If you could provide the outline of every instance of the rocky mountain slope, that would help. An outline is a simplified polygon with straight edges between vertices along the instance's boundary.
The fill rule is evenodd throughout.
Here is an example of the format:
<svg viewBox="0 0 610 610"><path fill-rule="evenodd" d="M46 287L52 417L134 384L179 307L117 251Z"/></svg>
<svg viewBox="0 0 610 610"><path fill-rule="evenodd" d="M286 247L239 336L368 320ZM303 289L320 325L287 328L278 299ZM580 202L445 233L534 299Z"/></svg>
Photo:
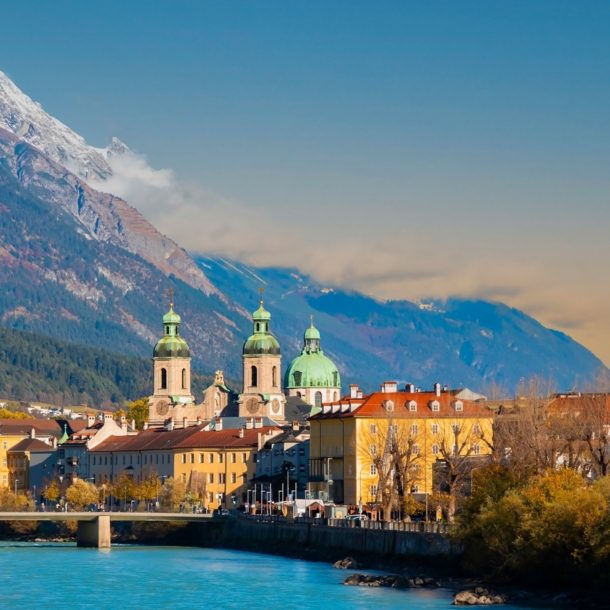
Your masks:
<svg viewBox="0 0 610 610"><path fill-rule="evenodd" d="M479 389L492 379L512 389L519 379L533 374L552 375L561 389L571 387L576 379L591 376L602 364L594 355L565 335L545 328L525 314L500 304L452 300L446 303L413 304L405 301L380 303L368 297L322 286L295 270L251 269L234 261L203 257L194 260L174 242L161 234L126 201L101 191L113 172L107 160L110 156L130 154L128 148L115 138L106 149L97 149L48 114L0 72L0 280L4 289L0 295L1 324L133 355L148 355L161 329L160 318L167 308L166 290L171 287L176 291L177 308L183 319L183 333L191 348L195 368L211 371L222 367L227 375L239 378L241 346L250 331L249 312L256 308L259 284L266 286L265 301L273 316L273 327L281 342L285 363L300 352L302 333L312 313L323 334L323 347L338 364L345 384L356 381L371 389L388 378L429 386L436 381Z"/></svg>

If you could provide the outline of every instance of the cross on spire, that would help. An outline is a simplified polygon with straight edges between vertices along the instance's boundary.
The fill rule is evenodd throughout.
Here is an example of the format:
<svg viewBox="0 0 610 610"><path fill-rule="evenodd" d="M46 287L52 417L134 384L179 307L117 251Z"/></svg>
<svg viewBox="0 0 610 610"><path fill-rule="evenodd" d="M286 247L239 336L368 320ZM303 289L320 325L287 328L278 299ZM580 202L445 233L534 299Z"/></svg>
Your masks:
<svg viewBox="0 0 610 610"><path fill-rule="evenodd" d="M310 327L313 328L313 314L311 314L310 317Z"/></svg>
<svg viewBox="0 0 610 610"><path fill-rule="evenodd" d="M259 302L262 307L263 303L263 295L264 289L262 286L259 288L260 296L260 302Z"/></svg>
<svg viewBox="0 0 610 610"><path fill-rule="evenodd" d="M170 301L170 308L174 307L173 306L173 298L174 292L172 288L170 288L167 293L169 295Z"/></svg>

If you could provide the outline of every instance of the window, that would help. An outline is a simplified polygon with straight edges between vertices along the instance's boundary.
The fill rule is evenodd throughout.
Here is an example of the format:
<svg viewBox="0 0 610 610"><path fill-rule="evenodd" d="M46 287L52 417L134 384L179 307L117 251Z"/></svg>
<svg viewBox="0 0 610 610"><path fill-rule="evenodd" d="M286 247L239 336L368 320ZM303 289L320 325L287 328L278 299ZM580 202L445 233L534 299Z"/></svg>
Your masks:
<svg viewBox="0 0 610 610"><path fill-rule="evenodd" d="M231 473L231 483L236 483L236 473Z"/></svg>
<svg viewBox="0 0 610 610"><path fill-rule="evenodd" d="M377 432L377 428L376 424L370 424L370 433L372 434L376 434Z"/></svg>
<svg viewBox="0 0 610 610"><path fill-rule="evenodd" d="M5 440L3 443L3 448L6 449L7 447L7 443Z"/></svg>
<svg viewBox="0 0 610 610"><path fill-rule="evenodd" d="M167 456L168 460L167 458L167 463L170 464L171 462L171 456L169 455Z"/></svg>
<svg viewBox="0 0 610 610"><path fill-rule="evenodd" d="M376 496L378 487L377 485L370 485L369 491L371 496Z"/></svg>
<svg viewBox="0 0 610 610"><path fill-rule="evenodd" d="M182 454L182 463L185 464L186 464L186 456L187 458L186 454Z"/></svg>
<svg viewBox="0 0 610 610"><path fill-rule="evenodd" d="M185 389L187 388L187 379L186 370L184 367L182 370L182 388Z"/></svg>
<svg viewBox="0 0 610 610"><path fill-rule="evenodd" d="M260 323L256 323L255 328L256 333L258 333L260 330Z"/></svg>
<svg viewBox="0 0 610 610"><path fill-rule="evenodd" d="M96 465L96 458L97 457L93 456L93 465Z"/></svg>
<svg viewBox="0 0 610 610"><path fill-rule="evenodd" d="M322 408L322 393L319 391L318 390L315 394L315 406L318 408Z"/></svg>
<svg viewBox="0 0 610 610"><path fill-rule="evenodd" d="M162 455L161 456L161 463L164 464L164 457L166 456Z"/></svg>
<svg viewBox="0 0 610 610"><path fill-rule="evenodd" d="M236 463L236 453L232 453L231 456L231 463Z"/></svg>
<svg viewBox="0 0 610 610"><path fill-rule="evenodd" d="M459 433L460 429L458 424L452 424L452 430L454 434L455 434Z"/></svg>
<svg viewBox="0 0 610 610"><path fill-rule="evenodd" d="M242 477L242 484L246 484L247 482L247 474L245 473L241 475Z"/></svg>
<svg viewBox="0 0 610 610"><path fill-rule="evenodd" d="M293 375L295 385L298 387L301 386L302 376L302 372L298 371L295 371ZM300 395L300 393L297 394Z"/></svg>
<svg viewBox="0 0 610 610"><path fill-rule="evenodd" d="M370 467L370 475L375 476L378 474L377 468L375 464L371 464Z"/></svg>
<svg viewBox="0 0 610 610"><path fill-rule="evenodd" d="M420 467L419 463L412 463L410 467L413 474L416 475L419 473L419 467Z"/></svg>
<svg viewBox="0 0 610 610"><path fill-rule="evenodd" d="M3 484L6 485L7 483L7 475L3 475ZM6 443L5 444L6 446Z"/></svg>
<svg viewBox="0 0 610 610"><path fill-rule="evenodd" d="M126 463L126 457L124 454L122 457L122 462L124 466Z"/></svg>
<svg viewBox="0 0 610 610"><path fill-rule="evenodd" d="M417 435L419 431L418 426L418 424L412 424L411 427L411 434L413 435Z"/></svg>
<svg viewBox="0 0 610 610"><path fill-rule="evenodd" d="M347 429L347 434L351 434L352 432L352 424L350 424L352 423L348 424Z"/></svg>
<svg viewBox="0 0 610 610"><path fill-rule="evenodd" d="M247 455L246 453L242 453L242 463L246 463L247 461Z"/></svg>
<svg viewBox="0 0 610 610"><path fill-rule="evenodd" d="M439 412L440 410L440 405L438 401L432 401L430 405L432 411L435 412Z"/></svg>
<svg viewBox="0 0 610 610"><path fill-rule="evenodd" d="M350 463L348 466L348 475L352 475L352 466Z"/></svg>
<svg viewBox="0 0 610 610"><path fill-rule="evenodd" d="M333 402L337 402L338 398L338 394L339 393L335 392L333 394ZM336 373L333 374L336 376Z"/></svg>
<svg viewBox="0 0 610 610"><path fill-rule="evenodd" d="M251 370L251 386L253 387L257 387L258 383L257 374L257 367L252 365Z"/></svg>
<svg viewBox="0 0 610 610"><path fill-rule="evenodd" d="M387 412L393 412L394 410L394 405L393 401L389 400L385 400L387 401L384 401L383 406Z"/></svg>
<svg viewBox="0 0 610 610"><path fill-rule="evenodd" d="M226 482L225 478L225 474L224 473L220 473L219 476L219 484L225 484Z"/></svg>
<svg viewBox="0 0 610 610"><path fill-rule="evenodd" d="M335 446L335 456L338 456L339 454L339 447L337 446Z"/></svg>
<svg viewBox="0 0 610 610"><path fill-rule="evenodd" d="M480 455L480 446L479 444L475 444L473 447L473 454L476 455Z"/></svg>
<svg viewBox="0 0 610 610"><path fill-rule="evenodd" d="M417 403L413 400L412 400L407 403L408 404L408 408L410 412L416 412L417 410Z"/></svg>
<svg viewBox="0 0 610 610"><path fill-rule="evenodd" d="M372 444L371 446L370 444L370 454L372 455L376 455L376 445Z"/></svg>
<svg viewBox="0 0 610 610"><path fill-rule="evenodd" d="M437 455L439 454L439 447L437 444L433 444L432 447L432 454L436 456Z"/></svg>
<svg viewBox="0 0 610 610"><path fill-rule="evenodd" d="M481 428L480 424L477 423L473 425L473 434L478 435L482 434L481 433Z"/></svg>
<svg viewBox="0 0 610 610"><path fill-rule="evenodd" d="M218 458L218 463L221 464L223 463L223 454L219 453Z"/></svg>
<svg viewBox="0 0 610 610"><path fill-rule="evenodd" d="M205 454L201 453L199 455L199 463L204 463L204 455Z"/></svg>
<svg viewBox="0 0 610 610"><path fill-rule="evenodd" d="M208 500L209 502L213 502L214 499L213 492L208 492Z"/></svg>
<svg viewBox="0 0 610 610"><path fill-rule="evenodd" d="M214 475L213 473L209 473L208 476L208 483L213 484L214 482Z"/></svg>
<svg viewBox="0 0 610 610"><path fill-rule="evenodd" d="M458 401L455 401L454 405L456 413L457 412L462 412L463 410L463 405L462 401Z"/></svg>
<svg viewBox="0 0 610 610"><path fill-rule="evenodd" d="M412 447L411 451L412 455L419 455L419 445L417 444L413 444Z"/></svg>
<svg viewBox="0 0 610 610"><path fill-rule="evenodd" d="M161 370L161 389L167 389L167 371L164 367Z"/></svg>
<svg viewBox="0 0 610 610"><path fill-rule="evenodd" d="M208 459L209 463L214 463L214 454L212 453L210 453Z"/></svg>
<svg viewBox="0 0 610 610"><path fill-rule="evenodd" d="M325 436L326 434L326 426L322 426L322 436Z"/></svg>
<svg viewBox="0 0 610 610"><path fill-rule="evenodd" d="M156 464L159 464L159 456L157 453L156 458Z"/></svg>
<svg viewBox="0 0 610 610"><path fill-rule="evenodd" d="M194 463L195 461L195 454L193 453L191 454L190 455L190 463Z"/></svg>
<svg viewBox="0 0 610 610"><path fill-rule="evenodd" d="M130 465L132 465L133 461L133 457L132 455L128 456L130 457Z"/></svg>
<svg viewBox="0 0 610 610"><path fill-rule="evenodd" d="M272 383L273 387L276 387L277 385L277 368L278 367L274 366L272 368Z"/></svg>
<svg viewBox="0 0 610 610"><path fill-rule="evenodd" d="M432 433L435 434L439 434L439 431L440 429L438 424L433 424L432 427Z"/></svg>
<svg viewBox="0 0 610 610"><path fill-rule="evenodd" d="M181 476L182 482L185 483L186 483L186 475L184 472Z"/></svg>
<svg viewBox="0 0 610 610"><path fill-rule="evenodd" d="M398 424L392 424L390 428L392 434L398 434Z"/></svg>
<svg viewBox="0 0 610 610"><path fill-rule="evenodd" d="M304 473L305 471L305 467L304 465L300 465L299 469L301 473Z"/></svg>
<svg viewBox="0 0 610 610"><path fill-rule="evenodd" d="M337 435L338 435L338 426L334 426L334 434Z"/></svg>
<svg viewBox="0 0 610 610"><path fill-rule="evenodd" d="M413 484L412 487L412 493L419 493L419 485L415 484Z"/></svg>

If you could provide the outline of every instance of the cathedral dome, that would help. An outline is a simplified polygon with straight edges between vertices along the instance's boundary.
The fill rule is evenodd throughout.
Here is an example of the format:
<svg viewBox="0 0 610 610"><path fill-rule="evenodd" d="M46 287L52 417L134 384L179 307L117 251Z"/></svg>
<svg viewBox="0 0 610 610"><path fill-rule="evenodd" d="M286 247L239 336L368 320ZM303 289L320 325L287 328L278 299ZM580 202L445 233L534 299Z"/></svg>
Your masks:
<svg viewBox="0 0 610 610"><path fill-rule="evenodd" d="M164 332L164 336L155 346L153 353L153 358L190 358L190 351L186 341L179 336L179 327L181 319L179 315L174 312L172 304L170 304L170 311L163 316Z"/></svg>
<svg viewBox="0 0 610 610"><path fill-rule="evenodd" d="M243 351L243 356L268 355L280 355L280 346L276 338L269 332L269 323L271 315L268 311L264 309L263 304L261 299L259 309L253 313L252 317L254 334L250 336L244 344Z"/></svg>
<svg viewBox="0 0 610 610"><path fill-rule="evenodd" d="M300 355L291 362L285 374L285 389L314 387L329 388L340 388L341 384L339 372L334 363L326 356L320 348L320 332L312 325L305 331L304 338L305 345Z"/></svg>

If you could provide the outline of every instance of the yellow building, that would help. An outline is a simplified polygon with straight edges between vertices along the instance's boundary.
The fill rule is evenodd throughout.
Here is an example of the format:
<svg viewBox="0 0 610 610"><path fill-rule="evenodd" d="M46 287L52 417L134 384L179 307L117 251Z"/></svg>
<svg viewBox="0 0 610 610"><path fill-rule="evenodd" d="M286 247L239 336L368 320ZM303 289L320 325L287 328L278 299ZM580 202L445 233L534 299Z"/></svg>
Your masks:
<svg viewBox="0 0 610 610"><path fill-rule="evenodd" d="M275 427L258 427L235 429L205 430L206 425L188 426L177 429L167 430L157 428L146 430L134 437L111 437L89 452L89 461L92 480L98 486L115 482L125 474L138 483L148 476L155 475L163 481L171 477L186 483L188 491L204 494L206 507L212 509L220 507L234 508L233 495L238 505L245 501L248 483L255 475L258 448L275 434L279 434L281 430Z"/></svg>
<svg viewBox="0 0 610 610"><path fill-rule="evenodd" d="M310 486L312 491L327 493L335 502L356 505L361 501L365 504L379 502L384 490L395 484L403 490L403 494L433 494L433 470L436 465L465 463L464 458L472 458L471 462L490 453L493 414L482 405L460 398L460 392L441 390L438 383L433 392L415 392L411 385L408 391L397 391L397 383L387 382L382 385L382 391L363 396L356 386L352 386L350 396L338 402L323 406L323 410L309 419L311 427L310 454Z"/></svg>

